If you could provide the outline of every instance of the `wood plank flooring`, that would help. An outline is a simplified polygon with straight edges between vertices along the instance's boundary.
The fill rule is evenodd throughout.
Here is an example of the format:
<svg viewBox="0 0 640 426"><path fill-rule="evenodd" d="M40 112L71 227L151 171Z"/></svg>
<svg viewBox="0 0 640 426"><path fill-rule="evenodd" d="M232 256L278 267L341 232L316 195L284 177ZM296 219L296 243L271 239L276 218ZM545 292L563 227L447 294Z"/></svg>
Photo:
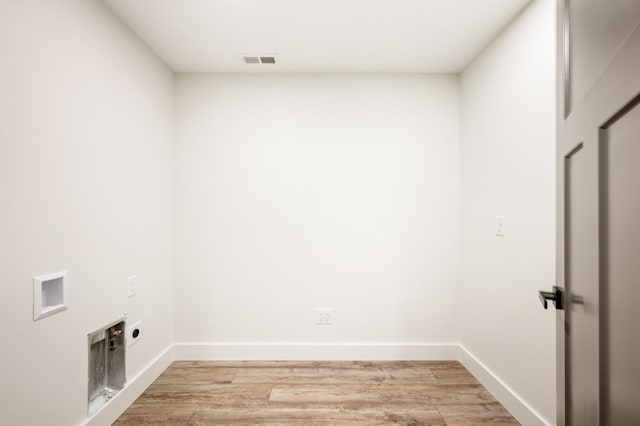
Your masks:
<svg viewBox="0 0 640 426"><path fill-rule="evenodd" d="M303 425L445 425L460 426L483 425L515 425L519 424L461 364L455 361L331 362L271 362L174 362L135 402L117 421L116 425L152 425L156 424L193 425L238 424Z"/></svg>

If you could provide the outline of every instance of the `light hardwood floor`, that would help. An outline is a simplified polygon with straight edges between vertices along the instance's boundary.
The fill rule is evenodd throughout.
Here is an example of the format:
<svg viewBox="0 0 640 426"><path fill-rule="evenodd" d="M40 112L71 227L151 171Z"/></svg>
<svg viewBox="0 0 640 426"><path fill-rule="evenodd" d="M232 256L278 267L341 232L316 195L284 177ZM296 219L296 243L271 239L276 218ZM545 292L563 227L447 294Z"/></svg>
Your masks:
<svg viewBox="0 0 640 426"><path fill-rule="evenodd" d="M174 362L135 402L117 421L116 425L134 424L139 425L166 424L195 425L233 424L342 425L376 425L391 424L414 425L517 425L518 423L460 363L453 361L437 361L341 362Z"/></svg>

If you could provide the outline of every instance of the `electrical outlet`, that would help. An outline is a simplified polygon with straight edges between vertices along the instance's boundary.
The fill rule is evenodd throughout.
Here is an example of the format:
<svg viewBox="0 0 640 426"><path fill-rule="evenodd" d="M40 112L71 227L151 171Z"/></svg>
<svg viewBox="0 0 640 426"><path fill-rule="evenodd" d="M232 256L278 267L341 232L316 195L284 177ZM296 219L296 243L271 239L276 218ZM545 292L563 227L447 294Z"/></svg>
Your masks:
<svg viewBox="0 0 640 426"><path fill-rule="evenodd" d="M319 325L332 325L332 309L330 308L317 308L318 319L316 324Z"/></svg>
<svg viewBox="0 0 640 426"><path fill-rule="evenodd" d="M496 216L496 231L495 229L496 236L505 236L504 220L504 216Z"/></svg>
<svg viewBox="0 0 640 426"><path fill-rule="evenodd" d="M137 277L138 276L135 275L128 277L128 297L132 297L136 295L137 293Z"/></svg>
<svg viewBox="0 0 640 426"><path fill-rule="evenodd" d="M142 336L141 325L141 321L138 321L132 325L127 328L127 347L129 347L136 343L140 340Z"/></svg>

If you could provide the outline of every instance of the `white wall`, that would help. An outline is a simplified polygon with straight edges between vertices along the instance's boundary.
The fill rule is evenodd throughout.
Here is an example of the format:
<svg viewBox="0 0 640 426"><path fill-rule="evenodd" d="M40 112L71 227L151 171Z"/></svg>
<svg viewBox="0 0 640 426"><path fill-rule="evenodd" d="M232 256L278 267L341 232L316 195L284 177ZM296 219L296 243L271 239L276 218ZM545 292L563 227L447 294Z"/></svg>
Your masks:
<svg viewBox="0 0 640 426"><path fill-rule="evenodd" d="M461 293L461 344L547 421L555 423L555 313L542 309L536 293L540 289L550 289L554 282L555 246L555 81L554 0L535 0L461 75L462 113L462 267L463 275ZM496 215L505 215L506 237L495 236Z"/></svg>
<svg viewBox="0 0 640 426"><path fill-rule="evenodd" d="M3 347L0 353L0 409L3 425L74 425L85 420L87 407L87 334L127 312L131 320L143 320L143 338L127 354L127 375L131 379L173 342L172 195L173 75L97 1L77 0L22 0L0 2L0 291ZM69 310L35 322L32 313L32 276L68 269ZM140 295L128 300L126 277L138 274Z"/></svg>
<svg viewBox="0 0 640 426"><path fill-rule="evenodd" d="M554 139L553 0L536 0L461 76L461 94L456 76L396 75L179 75L177 83L177 137L173 152L173 75L98 2L24 0L0 3L0 195L2 202L0 225L0 289L4 343L0 363L2 419L9 424L78 424L86 417L87 333L127 312L131 321L144 320L143 339L128 352L127 377L134 377L175 341L182 343L455 343L461 344L538 413L553 423L555 405L553 313L541 309L535 292L554 283ZM69 310L37 322L32 321L32 276L68 269ZM333 307L333 326L316 326L317 307ZM126 276L138 274L139 296L127 299ZM506 238L494 237L494 217L506 215ZM460 264L460 228L464 238Z"/></svg>
<svg viewBox="0 0 640 426"><path fill-rule="evenodd" d="M457 76L393 75L202 75L179 75L177 79L176 218L176 339L178 343L417 343L456 342L458 334L453 303L459 275L459 99ZM333 326L316 326L317 307L333 307Z"/></svg>

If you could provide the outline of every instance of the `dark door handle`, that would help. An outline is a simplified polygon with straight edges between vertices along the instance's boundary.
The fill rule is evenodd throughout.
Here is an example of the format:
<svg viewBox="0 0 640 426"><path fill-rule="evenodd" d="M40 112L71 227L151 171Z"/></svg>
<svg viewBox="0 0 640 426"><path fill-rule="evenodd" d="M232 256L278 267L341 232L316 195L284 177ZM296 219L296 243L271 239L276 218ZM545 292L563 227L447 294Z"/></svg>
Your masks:
<svg viewBox="0 0 640 426"><path fill-rule="evenodd" d="M540 300L543 305L544 309L548 309L548 301L552 301L556 309L563 310L563 292L558 286L554 286L552 292L539 291L539 296Z"/></svg>

